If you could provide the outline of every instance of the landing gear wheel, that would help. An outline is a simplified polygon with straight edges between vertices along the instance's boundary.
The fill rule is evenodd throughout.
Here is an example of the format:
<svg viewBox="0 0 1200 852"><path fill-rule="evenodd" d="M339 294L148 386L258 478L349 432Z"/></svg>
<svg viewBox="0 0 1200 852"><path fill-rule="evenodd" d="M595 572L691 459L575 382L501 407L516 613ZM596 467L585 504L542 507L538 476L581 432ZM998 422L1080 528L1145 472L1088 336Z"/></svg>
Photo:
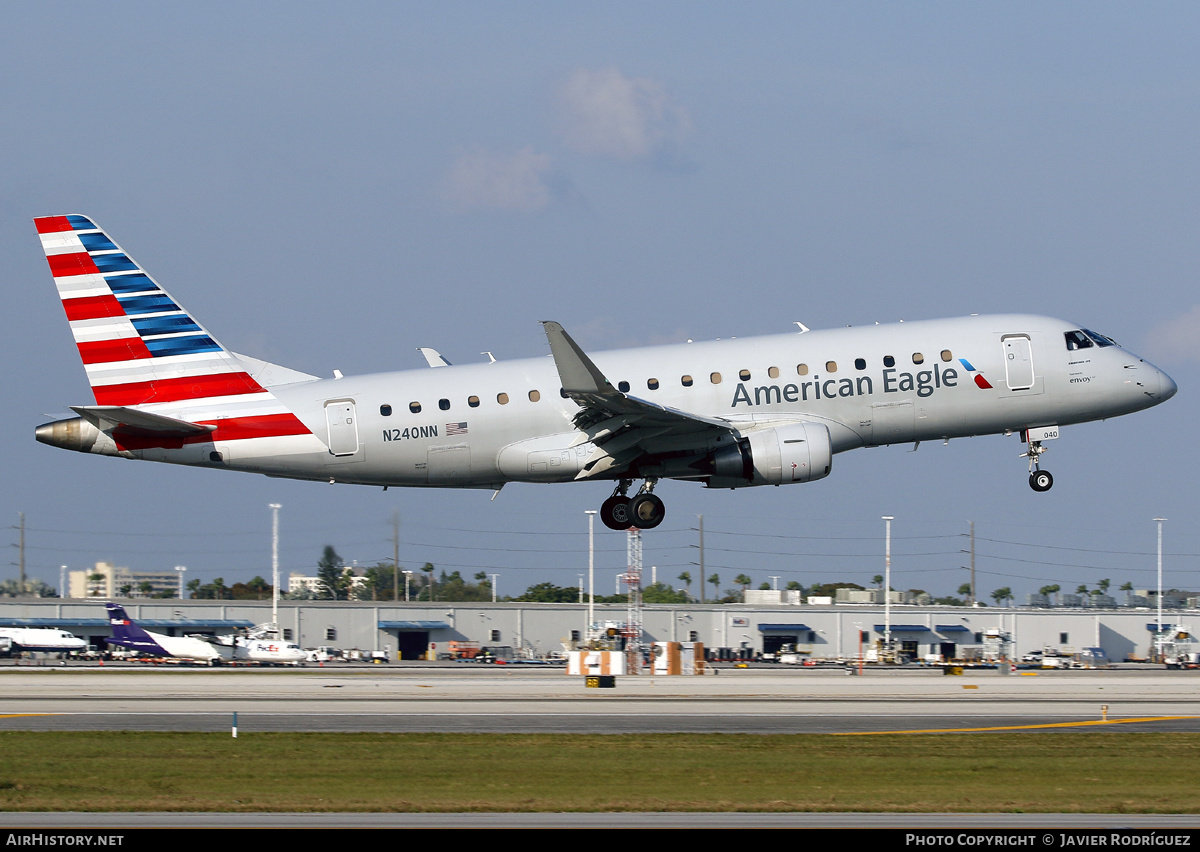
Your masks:
<svg viewBox="0 0 1200 852"><path fill-rule="evenodd" d="M1029 482L1030 486L1034 491L1041 492L1049 491L1053 484L1053 477L1048 471L1038 470L1030 475Z"/></svg>
<svg viewBox="0 0 1200 852"><path fill-rule="evenodd" d="M640 529L651 529L658 526L665 517L665 505L662 500L652 493L640 493L629 501L629 508L632 524Z"/></svg>
<svg viewBox="0 0 1200 852"><path fill-rule="evenodd" d="M609 529L618 530L625 530L633 525L630 500L619 494L615 494L603 502L599 512L601 520Z"/></svg>

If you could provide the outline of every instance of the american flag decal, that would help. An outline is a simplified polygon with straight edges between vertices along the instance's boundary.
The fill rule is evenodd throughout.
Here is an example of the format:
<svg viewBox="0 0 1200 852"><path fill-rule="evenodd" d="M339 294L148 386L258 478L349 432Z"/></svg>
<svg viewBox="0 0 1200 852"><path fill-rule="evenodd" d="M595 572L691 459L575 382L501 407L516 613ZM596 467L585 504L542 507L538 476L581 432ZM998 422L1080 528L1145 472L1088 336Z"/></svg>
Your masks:
<svg viewBox="0 0 1200 852"><path fill-rule="evenodd" d="M468 425L466 421L446 424L446 432L447 436L455 436L468 434Z"/></svg>

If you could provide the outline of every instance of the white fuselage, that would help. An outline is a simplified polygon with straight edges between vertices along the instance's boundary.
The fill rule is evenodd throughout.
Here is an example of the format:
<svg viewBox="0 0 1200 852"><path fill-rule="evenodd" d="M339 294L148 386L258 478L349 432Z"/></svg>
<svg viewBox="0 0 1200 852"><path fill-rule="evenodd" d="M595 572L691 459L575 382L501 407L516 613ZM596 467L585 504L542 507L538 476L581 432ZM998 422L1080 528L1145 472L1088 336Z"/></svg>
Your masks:
<svg viewBox="0 0 1200 852"><path fill-rule="evenodd" d="M0 628L0 637L9 639L14 649L23 651L60 652L80 651L87 648L86 641L68 632L53 628Z"/></svg>
<svg viewBox="0 0 1200 852"><path fill-rule="evenodd" d="M833 453L868 446L1021 431L1030 427L1060 426L1120 415L1153 406L1174 394L1174 382L1157 368L1113 344L1071 350L1063 336L1081 327L1039 315L990 315L674 345L597 353L591 358L609 380L633 397L661 406L724 421L742 435L780 423L802 421L826 425ZM136 450L122 454L153 460L228 468L296 478L376 485L495 488L507 482L560 482L575 479L594 448L572 424L580 406L562 395L555 360L546 357L301 382L270 388L313 434L233 441L218 446L202 444ZM666 452L643 464L635 475L697 479L684 460L674 463ZM174 417L171 403L145 408Z"/></svg>

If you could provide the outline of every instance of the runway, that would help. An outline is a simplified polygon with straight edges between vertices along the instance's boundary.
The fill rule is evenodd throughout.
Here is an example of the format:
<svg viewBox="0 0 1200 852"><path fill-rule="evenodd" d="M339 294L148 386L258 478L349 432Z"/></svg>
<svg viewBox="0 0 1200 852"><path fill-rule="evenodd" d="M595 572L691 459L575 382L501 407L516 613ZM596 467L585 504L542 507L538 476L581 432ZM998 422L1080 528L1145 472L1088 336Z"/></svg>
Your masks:
<svg viewBox="0 0 1200 852"><path fill-rule="evenodd" d="M583 677L568 677L560 668L391 666L284 670L49 666L0 668L0 730L229 731L236 712L239 731L574 733L815 733L857 735L888 732L1020 730L1053 733L1088 731L1200 731L1200 673L1162 670L1042 671L1005 675L993 670L969 670L961 676L944 676L940 669L867 670L862 676L848 676L840 669L728 669L702 677L625 676L611 689L586 688Z"/></svg>

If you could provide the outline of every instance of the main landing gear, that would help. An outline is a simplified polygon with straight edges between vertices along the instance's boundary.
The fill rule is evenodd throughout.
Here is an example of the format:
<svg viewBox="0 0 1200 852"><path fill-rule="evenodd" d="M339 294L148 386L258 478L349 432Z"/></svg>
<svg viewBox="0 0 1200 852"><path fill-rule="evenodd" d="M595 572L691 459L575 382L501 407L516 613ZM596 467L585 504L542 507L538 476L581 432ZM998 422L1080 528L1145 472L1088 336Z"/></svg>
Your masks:
<svg viewBox="0 0 1200 852"><path fill-rule="evenodd" d="M1053 484L1053 476L1047 471L1041 470L1039 466L1041 454L1046 451L1040 440L1029 440L1028 445L1028 451L1021 456L1029 458L1029 485L1035 492L1044 492L1050 490Z"/></svg>
<svg viewBox="0 0 1200 852"><path fill-rule="evenodd" d="M652 493L657 480L648 478L636 495L631 498L626 495L632 483L631 479L621 479L613 494L602 505L599 511L600 518L607 527L614 530L626 530L632 527L640 529L651 529L658 526L665 517L665 505L661 499Z"/></svg>

